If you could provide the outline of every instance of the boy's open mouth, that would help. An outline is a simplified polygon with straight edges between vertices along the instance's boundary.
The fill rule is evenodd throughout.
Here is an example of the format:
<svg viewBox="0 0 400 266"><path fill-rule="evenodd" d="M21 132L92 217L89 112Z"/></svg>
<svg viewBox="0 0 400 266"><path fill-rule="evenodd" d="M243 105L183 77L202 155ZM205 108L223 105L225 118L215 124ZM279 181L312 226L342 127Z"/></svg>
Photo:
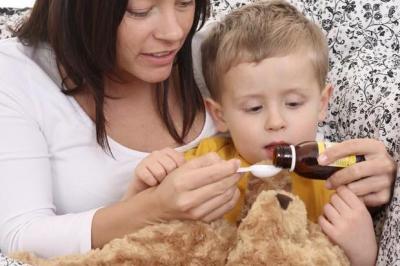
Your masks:
<svg viewBox="0 0 400 266"><path fill-rule="evenodd" d="M266 155L268 159L272 159L274 150L276 146L280 145L287 144L286 142L282 141L276 141L278 142L273 142L265 146L264 147L265 152L266 150Z"/></svg>

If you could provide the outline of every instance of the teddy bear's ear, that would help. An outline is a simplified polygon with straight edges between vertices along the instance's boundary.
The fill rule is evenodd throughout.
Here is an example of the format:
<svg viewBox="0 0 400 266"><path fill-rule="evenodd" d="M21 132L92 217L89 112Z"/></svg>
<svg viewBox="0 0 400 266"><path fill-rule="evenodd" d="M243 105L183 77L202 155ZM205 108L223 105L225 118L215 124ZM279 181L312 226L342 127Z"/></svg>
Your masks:
<svg viewBox="0 0 400 266"><path fill-rule="evenodd" d="M293 199L290 197L286 195L279 193L277 195L276 193L276 198L277 198L280 205L282 209L286 210L289 204Z"/></svg>

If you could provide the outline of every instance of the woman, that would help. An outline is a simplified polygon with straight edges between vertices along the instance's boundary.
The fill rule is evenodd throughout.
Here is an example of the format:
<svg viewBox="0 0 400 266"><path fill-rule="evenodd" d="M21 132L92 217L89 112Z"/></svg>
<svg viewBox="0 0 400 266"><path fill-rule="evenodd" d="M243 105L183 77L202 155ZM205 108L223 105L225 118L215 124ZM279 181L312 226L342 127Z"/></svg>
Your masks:
<svg viewBox="0 0 400 266"><path fill-rule="evenodd" d="M185 150L195 145L200 138L214 134L214 129L204 110L202 98L193 81L191 62L191 39L198 26L205 21L208 9L208 1L181 0L137 1L61 1L37 0L29 20L17 30L17 37L24 45L15 39L5 41L0 45L1 63L0 100L1 148L0 171L2 175L0 186L9 192L1 193L1 202L8 202L0 207L0 238L2 251L29 250L45 257L86 251L103 245L110 240L152 223L177 218L211 220L219 217L233 206L239 195L235 184L240 176L234 174L237 162L225 162L212 155L183 165L158 187L122 201L119 200L128 186L137 162L150 151L168 146Z"/></svg>
<svg viewBox="0 0 400 266"><path fill-rule="evenodd" d="M191 42L194 32L207 19L208 1L182 0L123 0L115 1L77 0L63 1L37 0L30 17L16 32L18 38L0 42L0 172L1 202L8 202L0 205L0 249L6 253L19 250L31 251L43 257L83 252L102 246L109 241L149 224L174 219L194 219L209 221L220 217L235 204L239 196L236 186L239 177L235 172L239 166L237 161L224 161L212 154L187 162L179 162L178 168L167 175L161 184L135 195L124 195L131 181L136 164L151 151L169 147L184 151L194 146L202 138L214 134L214 128L203 106L202 98L193 80L191 57ZM385 169L379 173L387 183L378 190L389 192L393 173ZM371 148L389 163L385 152ZM380 205L388 200L376 200L373 205ZM360 179L357 174L345 182Z"/></svg>

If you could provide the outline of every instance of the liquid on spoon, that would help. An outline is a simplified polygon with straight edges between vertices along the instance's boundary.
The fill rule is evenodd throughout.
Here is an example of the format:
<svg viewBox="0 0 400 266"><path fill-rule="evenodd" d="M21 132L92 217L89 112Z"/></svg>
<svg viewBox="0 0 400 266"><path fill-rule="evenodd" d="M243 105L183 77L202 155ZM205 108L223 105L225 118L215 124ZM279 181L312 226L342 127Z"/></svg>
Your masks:
<svg viewBox="0 0 400 266"><path fill-rule="evenodd" d="M248 167L243 167L239 168L237 172L239 173L250 172L255 176L262 179L266 179L267 178L275 175L279 173L282 169L283 168L276 167L272 165L259 164L255 164Z"/></svg>

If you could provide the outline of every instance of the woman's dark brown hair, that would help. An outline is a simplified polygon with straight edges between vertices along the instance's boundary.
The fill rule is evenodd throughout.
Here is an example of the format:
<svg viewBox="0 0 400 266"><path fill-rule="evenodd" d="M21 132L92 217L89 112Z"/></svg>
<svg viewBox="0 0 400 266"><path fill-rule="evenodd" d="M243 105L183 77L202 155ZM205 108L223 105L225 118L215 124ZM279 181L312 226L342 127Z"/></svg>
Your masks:
<svg viewBox="0 0 400 266"><path fill-rule="evenodd" d="M29 19L16 29L15 34L25 45L35 46L44 42L49 44L54 50L57 63L64 70L62 89L65 94L72 95L81 91L85 87L89 88L95 102L95 118L97 141L103 149L110 151L107 139L104 110L104 76L112 74L116 63L116 47L117 29L125 13L128 0L36 0ZM191 46L192 36L203 25L209 14L209 0L195 0L195 13L193 25L183 46L177 55L176 62L179 75L179 81L177 94L180 98L183 123L182 131L178 132L174 123L171 118L167 100L169 91L167 80L159 85L157 91L157 101L158 109L165 125L171 135L178 143L182 144L192 125L197 114L204 111L202 96L194 81L192 67ZM77 86L68 89L65 84L67 79Z"/></svg>

